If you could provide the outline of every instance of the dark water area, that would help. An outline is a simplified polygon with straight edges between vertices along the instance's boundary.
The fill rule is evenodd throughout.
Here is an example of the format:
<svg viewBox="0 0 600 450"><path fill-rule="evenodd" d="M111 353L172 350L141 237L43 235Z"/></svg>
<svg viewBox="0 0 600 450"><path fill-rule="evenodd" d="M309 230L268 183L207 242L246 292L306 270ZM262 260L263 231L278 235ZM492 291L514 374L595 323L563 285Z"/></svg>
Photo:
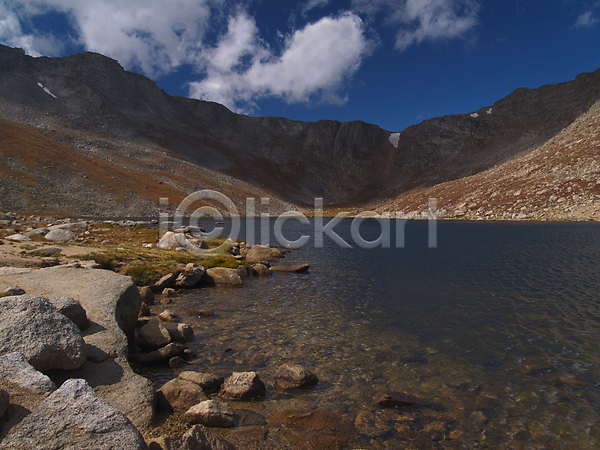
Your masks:
<svg viewBox="0 0 600 450"><path fill-rule="evenodd" d="M177 298L171 308L195 326L198 359L184 370L212 371L227 376L231 371L256 370L269 386L268 399L250 406L269 420L283 409L307 411L328 408L350 423L365 409L379 413L372 400L377 391L388 389L416 394L442 404L441 423L433 434L426 412L412 412L409 433L401 425L405 412L397 411L382 418L385 431L367 435L359 433L342 448L407 448L411 441L415 448L427 448L432 442L444 448L600 448L598 421L600 417L600 225L592 223L525 223L437 222L437 248L429 248L429 224L425 221L407 222L404 231L405 248L396 248L396 222L391 221L391 248L362 249L352 241L350 218L338 225L334 230L354 248L342 248L325 235L323 248L315 248L312 218L310 226L288 220L283 233L290 241L311 233L311 240L299 250L292 251L282 263L310 263L310 273L250 280L240 289L201 289ZM291 361L306 365L323 380L315 390L295 395L281 395L269 384L278 365ZM381 233L380 223L368 219L359 229L366 240L375 240ZM184 316L188 308L215 309L215 318L197 320ZM151 374L159 385L177 373L169 371ZM415 435L425 435L427 444L415 444ZM273 442L277 442L277 433L271 433ZM260 240L258 220L256 240Z"/></svg>

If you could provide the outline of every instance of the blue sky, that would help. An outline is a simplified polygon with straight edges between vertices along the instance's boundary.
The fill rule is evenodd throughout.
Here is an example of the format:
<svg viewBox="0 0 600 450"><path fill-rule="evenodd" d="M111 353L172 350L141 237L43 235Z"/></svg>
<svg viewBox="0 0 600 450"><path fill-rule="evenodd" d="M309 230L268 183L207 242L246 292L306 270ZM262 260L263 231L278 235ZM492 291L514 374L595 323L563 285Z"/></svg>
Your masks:
<svg viewBox="0 0 600 450"><path fill-rule="evenodd" d="M118 60L126 69L144 74L155 80L167 93L220 102L239 113L264 116L281 116L299 120L362 120L392 131L400 131L427 118L456 113L468 113L491 104L516 89L571 80L579 73L600 68L600 0L546 0L307 0L287 3L276 0L249 0L245 2L222 0L0 0L0 42L25 49L30 55L62 56L85 50L102 53Z"/></svg>

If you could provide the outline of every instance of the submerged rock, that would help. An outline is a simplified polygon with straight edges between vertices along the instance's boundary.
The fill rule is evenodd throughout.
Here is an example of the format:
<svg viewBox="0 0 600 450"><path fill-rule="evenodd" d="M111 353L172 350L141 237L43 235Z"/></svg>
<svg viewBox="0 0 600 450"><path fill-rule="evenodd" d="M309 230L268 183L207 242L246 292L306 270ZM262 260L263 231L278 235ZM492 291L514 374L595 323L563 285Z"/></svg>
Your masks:
<svg viewBox="0 0 600 450"><path fill-rule="evenodd" d="M40 406L13 429L0 445L1 450L28 449L44 450L67 449L89 450L108 449L138 450L147 448L143 437L128 419L106 401L97 397L92 388L83 379L72 379L67 381L56 391L49 396Z"/></svg>
<svg viewBox="0 0 600 450"><path fill-rule="evenodd" d="M299 265L278 265L270 267L270 271L274 272L283 273L288 273L303 274L308 272L311 267L307 264L301 264Z"/></svg>
<svg viewBox="0 0 600 450"><path fill-rule="evenodd" d="M381 406L390 408L395 407L427 406L432 405L430 401L413 395L401 392L385 391L387 392L381 392L375 396L375 403Z"/></svg>
<svg viewBox="0 0 600 450"><path fill-rule="evenodd" d="M275 375L277 385L285 389L296 388L307 389L315 386L319 381L318 377L307 369L298 364L287 364L278 368Z"/></svg>
<svg viewBox="0 0 600 450"><path fill-rule="evenodd" d="M148 366L159 365L168 363L170 359L178 356L182 356L184 352L185 348L183 345L171 343L164 347L142 356L139 358L139 362L143 364Z"/></svg>

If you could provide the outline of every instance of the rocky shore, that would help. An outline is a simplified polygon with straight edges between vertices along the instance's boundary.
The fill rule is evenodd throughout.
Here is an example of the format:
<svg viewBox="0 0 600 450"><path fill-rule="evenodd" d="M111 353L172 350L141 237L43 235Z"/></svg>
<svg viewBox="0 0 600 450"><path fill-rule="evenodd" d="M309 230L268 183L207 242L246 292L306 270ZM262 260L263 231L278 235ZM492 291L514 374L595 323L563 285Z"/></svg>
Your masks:
<svg viewBox="0 0 600 450"><path fill-rule="evenodd" d="M150 448L154 449L237 448L205 427L230 428L239 417L227 402L251 402L265 398L265 385L255 371L235 372L226 378L194 371L183 372L156 391L152 382L136 373L140 367L181 367L196 354L184 344L194 339L194 329L164 307L181 291L204 287L239 287L247 279L279 273L307 273L309 265L277 265L272 272L269 264L286 256L276 248L255 246L249 249L239 242L220 242L215 254L206 258L205 266L188 261L185 245L209 246L183 230L168 233L154 242L134 242L136 234L149 241L148 234L159 235L153 223L59 221L37 217L21 217L10 214L2 216L1 228L0 307L3 318L0 347L0 448L79 448ZM284 389L308 389L319 383L316 375L300 365L288 364L278 368L276 382ZM123 275L146 259L142 250L170 253L148 274L138 275L138 287L132 277ZM116 250L124 253L139 250L136 258L115 263L107 256ZM164 419L179 422L178 433L159 436ZM155 294L159 297L160 313L153 314L149 308L155 305ZM210 317L212 311L194 311L199 316ZM173 413L181 415L181 420L169 418ZM89 245L99 240L103 247ZM111 270L101 269L109 263Z"/></svg>

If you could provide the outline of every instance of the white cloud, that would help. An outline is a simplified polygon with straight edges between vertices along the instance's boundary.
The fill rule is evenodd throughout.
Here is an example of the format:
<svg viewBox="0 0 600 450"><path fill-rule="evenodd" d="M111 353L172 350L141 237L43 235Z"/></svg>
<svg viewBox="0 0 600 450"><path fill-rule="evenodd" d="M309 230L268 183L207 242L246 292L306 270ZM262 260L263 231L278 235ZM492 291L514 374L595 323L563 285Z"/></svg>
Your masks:
<svg viewBox="0 0 600 450"><path fill-rule="evenodd" d="M67 14L79 35L79 42L89 51L98 52L116 59L129 68L138 67L145 73L149 75L167 72L183 63L192 61L198 57L199 49L198 43L202 39L206 24L210 15L208 0L172 0L168 2L159 0L5 0L0 5L9 12L9 16L22 22L26 22L49 11L54 11ZM24 35L19 24L19 29L12 29L12 41L24 40L29 44L26 49L32 56L44 52L44 39L38 38L36 43L32 36ZM53 41L52 36L44 36L46 43ZM8 42L8 38L2 37L3 42Z"/></svg>
<svg viewBox="0 0 600 450"><path fill-rule="evenodd" d="M353 8L374 18L381 14L385 14L384 23L398 27L395 48L402 51L414 44L419 44L425 41L434 41L459 38L463 37L478 24L479 3L475 0L352 0Z"/></svg>
<svg viewBox="0 0 600 450"><path fill-rule="evenodd" d="M310 11L317 8L321 8L327 6L330 2L330 0L309 0L303 8L303 13L305 14Z"/></svg>
<svg viewBox="0 0 600 450"><path fill-rule="evenodd" d="M594 15L593 11L588 11L586 12L581 14L578 18L574 26L578 28L588 28L592 27L598 23L599 21Z"/></svg>
<svg viewBox="0 0 600 450"><path fill-rule="evenodd" d="M316 97L321 101L342 105L347 98L339 94L343 84L359 68L362 58L369 52L369 44L363 33L363 23L357 15L347 13L338 17L326 17L297 31L287 38L285 48L280 56L275 55L258 37L258 32L251 18L239 16L231 20L228 31L208 57L206 64L207 77L203 81L190 83L190 96L219 102L237 111L246 112L253 110L255 100L269 96L282 98L289 102L307 102ZM241 66L242 57L246 57L247 63ZM237 47L230 46L231 42L237 42Z"/></svg>

